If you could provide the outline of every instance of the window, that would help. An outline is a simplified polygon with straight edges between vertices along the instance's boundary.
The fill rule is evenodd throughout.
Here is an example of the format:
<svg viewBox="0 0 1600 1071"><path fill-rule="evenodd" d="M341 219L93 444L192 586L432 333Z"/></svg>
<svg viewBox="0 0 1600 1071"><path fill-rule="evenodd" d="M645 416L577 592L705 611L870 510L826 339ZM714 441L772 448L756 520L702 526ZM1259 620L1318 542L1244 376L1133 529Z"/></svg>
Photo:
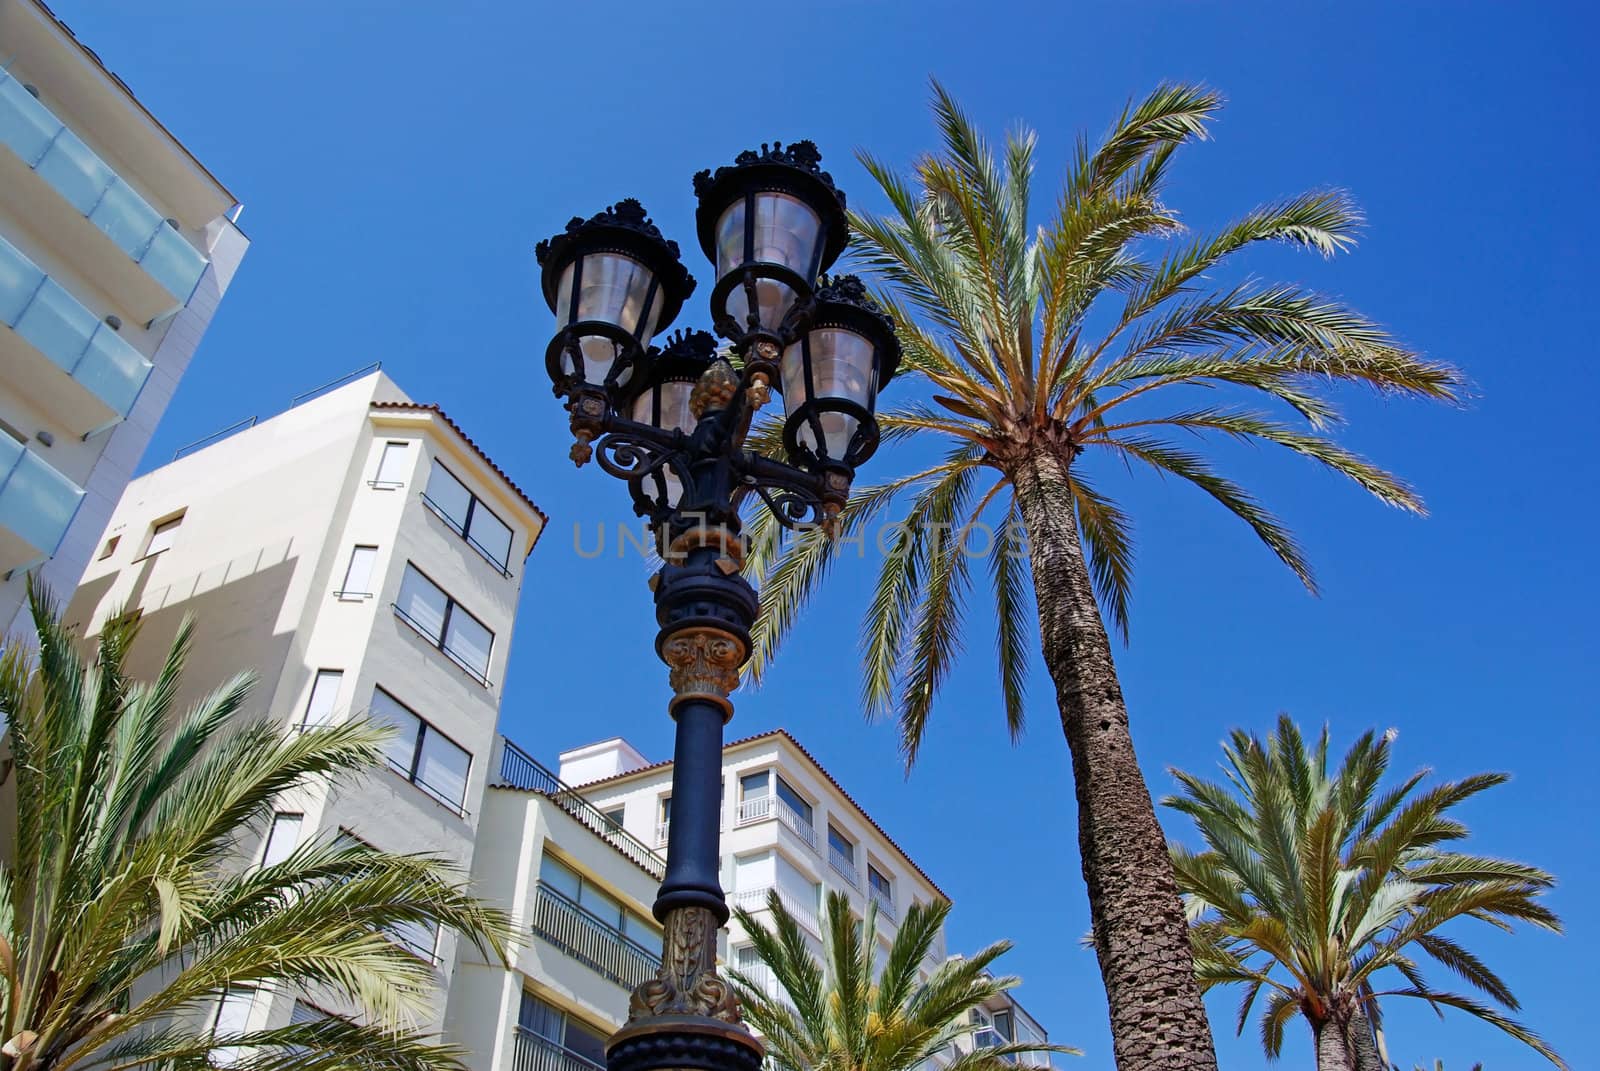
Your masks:
<svg viewBox="0 0 1600 1071"><path fill-rule="evenodd" d="M761 800L767 798L770 792L771 771L764 770L758 773L745 775L740 778L741 801Z"/></svg>
<svg viewBox="0 0 1600 1071"><path fill-rule="evenodd" d="M279 812L275 815L264 844L261 863L264 867L277 865L290 855L298 843L304 815L296 813Z"/></svg>
<svg viewBox="0 0 1600 1071"><path fill-rule="evenodd" d="M430 473L428 485L424 493L424 502L503 574L508 575L508 563L512 540L512 530L444 466L436 461Z"/></svg>
<svg viewBox="0 0 1600 1071"><path fill-rule="evenodd" d="M872 892L880 895L885 901L892 902L892 883L890 879L882 874L876 867L869 864L868 869L868 880L869 888Z"/></svg>
<svg viewBox="0 0 1600 1071"><path fill-rule="evenodd" d="M439 933L438 923L413 921L397 923L383 930L385 936L409 952L430 963L436 962L436 951Z"/></svg>
<svg viewBox="0 0 1600 1071"><path fill-rule="evenodd" d="M211 1027L211 1036L213 1040L241 1034L249 1030L249 1020L255 996L255 989L246 987L231 987L222 992ZM236 1046L222 1046L211 1049L210 1060L214 1065L225 1067L233 1065L246 1054L246 1049Z"/></svg>
<svg viewBox="0 0 1600 1071"><path fill-rule="evenodd" d="M409 443L402 441L389 441L384 445L376 475L369 485L375 488L392 489L404 486L405 477L409 474Z"/></svg>
<svg viewBox="0 0 1600 1071"><path fill-rule="evenodd" d="M370 711L373 721L393 727L394 733L384 745L385 756L392 767L404 777L462 814L471 762L471 755L380 688L375 689Z"/></svg>
<svg viewBox="0 0 1600 1071"><path fill-rule="evenodd" d="M519 1032L544 1039L567 1050L585 1061L598 1067L603 1067L605 1063L604 1049L607 1031L587 1025L524 990L517 1024Z"/></svg>
<svg viewBox="0 0 1600 1071"><path fill-rule="evenodd" d="M620 806L603 812L603 817L609 825L617 829L622 829L625 808Z"/></svg>
<svg viewBox="0 0 1600 1071"><path fill-rule="evenodd" d="M110 537L106 542L99 556L99 560L104 560L112 556L116 550L120 540L120 535Z"/></svg>
<svg viewBox="0 0 1600 1071"><path fill-rule="evenodd" d="M143 557L150 557L170 549L175 540L177 530L182 522L184 516L180 515L168 520L158 523L153 527L144 552Z"/></svg>
<svg viewBox="0 0 1600 1071"><path fill-rule="evenodd" d="M397 614L485 686L489 684L487 676L494 637L491 631L434 584L412 564L408 563L395 607Z"/></svg>
<svg viewBox="0 0 1600 1071"><path fill-rule="evenodd" d="M828 842L831 850L841 856L846 861L853 863L855 856L855 844L830 823L828 830Z"/></svg>
<svg viewBox="0 0 1600 1071"><path fill-rule="evenodd" d="M323 727L331 724L342 681L342 670L317 670L302 723L301 728Z"/></svg>
<svg viewBox="0 0 1600 1071"><path fill-rule="evenodd" d="M597 885L551 855L546 854L540 860L540 883L583 911L588 916L622 937L646 950L654 951L659 945L661 934L658 928Z"/></svg>
<svg viewBox="0 0 1600 1071"><path fill-rule="evenodd" d="M671 816L671 796L662 796L659 801L656 833L658 842L664 844L668 838Z"/></svg>
<svg viewBox="0 0 1600 1071"><path fill-rule="evenodd" d="M811 804L798 794L781 776L776 776L776 794L778 798L801 817L808 826L813 822L813 810Z"/></svg>
<svg viewBox="0 0 1600 1071"><path fill-rule="evenodd" d="M339 599L358 600L371 597L371 579L379 548L375 546L358 545L353 547L341 588L335 594Z"/></svg>

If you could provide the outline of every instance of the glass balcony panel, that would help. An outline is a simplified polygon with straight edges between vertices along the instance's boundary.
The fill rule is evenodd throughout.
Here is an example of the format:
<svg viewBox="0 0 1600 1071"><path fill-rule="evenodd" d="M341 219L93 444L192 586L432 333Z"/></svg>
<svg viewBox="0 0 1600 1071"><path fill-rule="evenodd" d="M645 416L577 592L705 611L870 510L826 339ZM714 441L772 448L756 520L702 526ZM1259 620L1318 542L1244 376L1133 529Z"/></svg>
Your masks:
<svg viewBox="0 0 1600 1071"><path fill-rule="evenodd" d="M32 452L23 448L0 491L0 524L9 529L44 554L53 554L72 519L84 492Z"/></svg>
<svg viewBox="0 0 1600 1071"><path fill-rule="evenodd" d="M139 262L146 272L175 297L186 303L194 291L207 264L207 259L168 223L162 220Z"/></svg>
<svg viewBox="0 0 1600 1071"><path fill-rule="evenodd" d="M45 278L44 273L10 244L0 238L0 322L14 326Z"/></svg>
<svg viewBox="0 0 1600 1071"><path fill-rule="evenodd" d="M47 277L39 288L33 300L16 323L16 331L63 370L71 374L87 347L89 339L99 325L99 321L61 286Z"/></svg>
<svg viewBox="0 0 1600 1071"><path fill-rule="evenodd" d="M38 162L48 149L53 138L62 127L60 121L25 89L20 81L0 72L0 141L31 166Z"/></svg>
<svg viewBox="0 0 1600 1071"><path fill-rule="evenodd" d="M44 156L35 166L35 171L47 180L55 190L86 217L92 212L115 176L111 169L70 130L62 129Z"/></svg>
<svg viewBox="0 0 1600 1071"><path fill-rule="evenodd" d="M143 256L157 230L164 222L162 217L122 179L114 177L88 218L120 247L137 261Z"/></svg>
<svg viewBox="0 0 1600 1071"><path fill-rule="evenodd" d="M89 341L88 347L73 374L82 384L122 416L127 416L150 374L153 366L140 352L103 322L97 326Z"/></svg>

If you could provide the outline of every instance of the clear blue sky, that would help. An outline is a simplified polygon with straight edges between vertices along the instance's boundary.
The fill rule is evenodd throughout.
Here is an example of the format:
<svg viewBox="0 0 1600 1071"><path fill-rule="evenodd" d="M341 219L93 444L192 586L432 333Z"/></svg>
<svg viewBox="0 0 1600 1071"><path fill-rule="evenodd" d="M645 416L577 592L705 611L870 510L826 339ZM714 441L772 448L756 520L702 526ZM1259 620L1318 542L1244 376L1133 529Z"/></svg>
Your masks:
<svg viewBox="0 0 1600 1071"><path fill-rule="evenodd" d="M574 215L635 194L682 245L702 291L679 323L703 327L711 274L693 241L690 175L762 140L812 137L857 203L873 204L855 148L903 162L933 142L924 81L936 73L991 130L1024 118L1041 132L1044 191L1078 130L1101 131L1126 98L1171 77L1210 81L1231 99L1213 141L1185 153L1170 199L1195 226L1215 225L1260 200L1327 184L1352 189L1371 217L1361 248L1333 264L1278 250L1251 259L1250 270L1338 293L1472 376L1477 396L1464 412L1349 398L1348 442L1412 477L1434 509L1426 521L1388 511L1331 478L1271 454L1232 449L1227 461L1302 531L1326 590L1313 600L1238 525L1185 488L1117 477L1141 523L1133 643L1119 658L1141 757L1156 792L1168 789L1167 766L1212 769L1229 726L1265 729L1281 709L1311 726L1330 720L1342 743L1367 726L1399 728L1398 761L1450 776L1502 768L1515 779L1469 809L1477 846L1555 870L1568 936L1472 937L1525 1001L1525 1015L1579 1068L1600 1065L1586 992L1600 947L1595 705L1593 206L1597 174L1592 15L1575 4L1349 4L816 2L797 5L413 2L226 4L153 0L133 7L57 0L61 14L240 197L253 248L145 460L148 468L180 445L377 358L413 397L441 403L551 514L551 528L529 565L503 718L504 730L540 755L619 732L656 758L670 753L643 563L575 555L572 530L627 518L624 488L592 468L575 473L541 362L551 320L537 294L532 245ZM855 699L854 630L865 567L841 572L762 692L741 699L734 735L787 725L954 896L953 947L1016 939L1006 964L1027 979L1019 996L1058 1039L1085 1047L1082 1071L1112 1068L1099 976L1078 940L1087 927L1066 754L1042 672L1030 692L1033 728L1020 748L1006 743L993 697L988 638L975 633L912 779L901 779L892 729L863 724ZM1539 1059L1484 1025L1396 1006L1390 1012L1395 1057L1504 1071ZM1230 997L1213 1012L1225 1069L1263 1066L1253 1027L1234 1040ZM1310 1052L1298 1027L1282 1067L1307 1067Z"/></svg>

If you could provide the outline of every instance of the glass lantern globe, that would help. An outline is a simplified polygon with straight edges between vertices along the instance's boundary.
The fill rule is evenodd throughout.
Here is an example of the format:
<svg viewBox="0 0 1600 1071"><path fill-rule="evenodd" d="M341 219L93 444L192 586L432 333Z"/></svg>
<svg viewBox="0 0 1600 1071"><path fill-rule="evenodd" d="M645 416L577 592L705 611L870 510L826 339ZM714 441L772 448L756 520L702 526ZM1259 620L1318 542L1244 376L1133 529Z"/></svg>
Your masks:
<svg viewBox="0 0 1600 1071"><path fill-rule="evenodd" d="M624 393L653 335L669 326L696 284L680 262L677 244L663 238L638 201L627 199L586 220L574 217L563 233L539 244L536 250L544 296L558 320L558 331L547 349L547 368L558 396L584 388Z"/></svg>
<svg viewBox="0 0 1600 1071"><path fill-rule="evenodd" d="M812 142L801 141L784 148L780 143L739 154L734 164L695 175L694 186L698 200L697 229L703 252L716 264L717 281L710 300L715 329L739 345L755 336L764 336L781 346L790 315L809 298L814 280L842 253L847 237L844 194L834 186L831 176L820 169L820 154Z"/></svg>
<svg viewBox="0 0 1600 1071"><path fill-rule="evenodd" d="M676 333L663 349L652 352L640 375L641 389L630 404L633 420L665 430L692 431L698 422L689 405L695 384L716 358L715 338L705 330ZM668 464L642 478L641 491L659 506L668 509L676 508L682 496L683 486L679 476Z"/></svg>
<svg viewBox="0 0 1600 1071"><path fill-rule="evenodd" d="M842 276L830 282L826 280L816 294L812 319L805 332L782 352L779 385L785 408L784 443L792 462L810 470L843 469L852 472L875 452L880 438L875 413L876 396L896 371L902 353L891 322L856 276Z"/></svg>

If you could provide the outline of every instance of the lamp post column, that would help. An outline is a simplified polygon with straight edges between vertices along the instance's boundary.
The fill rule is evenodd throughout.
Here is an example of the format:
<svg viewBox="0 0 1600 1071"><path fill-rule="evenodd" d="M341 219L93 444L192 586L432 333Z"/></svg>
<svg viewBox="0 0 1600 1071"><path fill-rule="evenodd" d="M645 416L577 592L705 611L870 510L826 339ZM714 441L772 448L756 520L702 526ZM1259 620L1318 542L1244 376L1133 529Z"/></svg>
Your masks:
<svg viewBox="0 0 1600 1071"><path fill-rule="evenodd" d="M742 1025L737 998L730 984L716 972L716 937L729 912L719 880L723 727L734 711L729 698L750 648L749 630L759 609L755 591L739 572L743 557L737 535L726 528L701 526L689 529L669 545L665 563L653 579L658 625L657 652L668 666L674 695L668 707L676 725L666 872L653 909L664 930L661 969L631 994L628 1022L607 1046L608 1071L648 1071L689 1068L705 1071L757 1071L765 1049Z"/></svg>

